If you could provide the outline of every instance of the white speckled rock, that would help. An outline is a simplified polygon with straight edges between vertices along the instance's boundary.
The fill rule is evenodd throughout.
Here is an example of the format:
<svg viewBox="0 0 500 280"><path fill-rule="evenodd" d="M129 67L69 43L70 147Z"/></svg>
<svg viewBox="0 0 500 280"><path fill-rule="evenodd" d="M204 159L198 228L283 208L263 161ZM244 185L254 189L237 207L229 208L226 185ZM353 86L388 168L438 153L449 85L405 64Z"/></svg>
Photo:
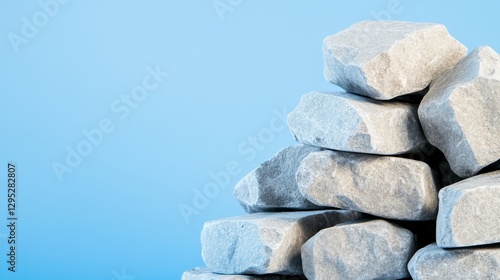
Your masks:
<svg viewBox="0 0 500 280"><path fill-rule="evenodd" d="M334 207L362 212L385 218L404 220L432 220L436 218L438 202L436 180L432 170L425 162L396 157L369 155L325 150L312 153L303 160L296 175L297 183L302 194L312 202L318 205Z"/></svg>
<svg viewBox="0 0 500 280"><path fill-rule="evenodd" d="M348 91L380 100L387 100L399 96L423 90L429 85L432 80L445 70L456 64L466 53L467 49L460 43L448 34L447 28L440 24L388 21L361 21L336 34L326 37L323 44L323 53L325 68L324 74L326 79Z"/></svg>
<svg viewBox="0 0 500 280"><path fill-rule="evenodd" d="M313 204L303 197L299 190L295 180L295 174L301 162L309 153L322 150L320 148L306 145L295 145L282 150L251 172L238 182L234 190L234 196L248 213L268 211L282 211L291 209L298 210L307 210L320 209L321 207Z"/></svg>
<svg viewBox="0 0 500 280"><path fill-rule="evenodd" d="M498 245L489 247L450 249L444 249L440 248L434 243L417 251L408 264L408 268L412 278L416 280L446 280L469 279L485 279L495 280L500 279L500 248Z"/></svg>
<svg viewBox="0 0 500 280"><path fill-rule="evenodd" d="M206 222L201 233L202 249L202 256L208 268L213 272L225 274L269 274L302 275L302 268L300 254L300 249L303 243L323 228L330 227L336 224L359 218L361 214L345 210L324 210L320 211L310 211L258 213Z"/></svg>
<svg viewBox="0 0 500 280"><path fill-rule="evenodd" d="M500 56L492 49L488 47L479 47L473 51L453 68L445 72L431 84L429 91L422 101L418 111L424 132L430 143L443 151L454 173L464 178L475 175L484 167L500 159L500 106Z"/></svg>
<svg viewBox="0 0 500 280"><path fill-rule="evenodd" d="M382 102L348 93L330 93L312 92L303 96L298 105L288 116L288 125L296 140L300 143L337 150L373 154L388 155L403 154L419 149L427 143L419 123L416 105L400 102Z"/></svg>
<svg viewBox="0 0 500 280"><path fill-rule="evenodd" d="M306 278L298 276L264 275L231 275L217 274L212 272L207 268L196 268L191 270L184 272L182 276L182 280L301 280Z"/></svg>
<svg viewBox="0 0 500 280"><path fill-rule="evenodd" d="M383 220L361 220L341 224L321 231L304 244L302 248L303 272L308 279L322 280L369 279L397 279L408 277L407 264L416 249L416 241L412 232Z"/></svg>
<svg viewBox="0 0 500 280"><path fill-rule="evenodd" d="M496 171L475 176L446 187L439 191L439 211L437 221L437 232L436 241L438 246L448 248L481 245L500 242L500 171Z"/></svg>

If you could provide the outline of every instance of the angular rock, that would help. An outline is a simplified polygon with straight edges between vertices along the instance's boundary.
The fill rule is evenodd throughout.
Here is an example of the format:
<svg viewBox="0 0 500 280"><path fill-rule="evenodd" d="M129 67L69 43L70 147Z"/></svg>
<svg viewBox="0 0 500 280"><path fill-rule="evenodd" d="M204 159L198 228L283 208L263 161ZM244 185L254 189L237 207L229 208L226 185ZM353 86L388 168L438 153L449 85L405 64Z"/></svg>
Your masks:
<svg viewBox="0 0 500 280"><path fill-rule="evenodd" d="M225 274L269 274L302 275L302 270L300 254L301 245L320 230L333 225L361 217L359 213L343 210L323 210L321 211L309 211L258 213L236 217L217 220L205 223L201 234L202 248L202 256L208 268L214 272Z"/></svg>
<svg viewBox="0 0 500 280"><path fill-rule="evenodd" d="M438 24L389 21L361 21L336 34L326 37L323 44L323 53L325 68L324 74L327 80L343 88L347 91L380 100L387 100L403 95L420 91L426 88L434 78L457 63L466 54L467 48L449 35L445 26Z"/></svg>
<svg viewBox="0 0 500 280"><path fill-rule="evenodd" d="M312 153L303 160L296 175L297 183L302 194L313 203L318 205L334 207L362 212L381 217L400 220L432 220L436 218L438 201L437 192L437 181L431 169L426 163L414 160L396 157L369 155L326 150Z"/></svg>
<svg viewBox="0 0 500 280"><path fill-rule="evenodd" d="M436 241L438 246L448 248L481 245L500 242L500 171L496 171L475 176L446 187L439 191L439 211L437 221L437 230Z"/></svg>
<svg viewBox="0 0 500 280"><path fill-rule="evenodd" d="M430 143L443 151L454 173L464 178L475 175L484 167L500 159L500 107L500 56L492 49L488 47L479 47L472 52L455 66L438 77L431 85L429 91L422 101L418 111L419 117L424 131Z"/></svg>
<svg viewBox="0 0 500 280"><path fill-rule="evenodd" d="M299 210L307 210L320 209L320 207L313 204L303 197L298 188L295 178L295 174L303 158L313 151L320 151L321 149L317 147L302 145L295 145L282 150L275 155L269 160L263 163L237 183L234 191L234 195L239 202L248 213L267 211L282 211L290 209Z"/></svg>
<svg viewBox="0 0 500 280"><path fill-rule="evenodd" d="M332 92L332 93L311 92L303 96L298 105L288 116L288 125L296 140L300 143L337 150L372 154L389 155L402 154L416 150L427 143L419 123L416 105L400 102L382 102L359 96L353 94Z"/></svg>
<svg viewBox="0 0 500 280"><path fill-rule="evenodd" d="M408 264L408 268L412 278L416 280L443 280L447 279L451 280L462 279L500 279L500 249L499 245L488 247L453 249L444 249L440 248L434 243L417 251Z"/></svg>
<svg viewBox="0 0 500 280"><path fill-rule="evenodd" d="M303 269L305 276L309 279L322 280L341 279L398 279L408 277L407 264L416 249L416 241L412 232L383 220L361 220L342 224L322 230L303 245L302 250Z"/></svg>
<svg viewBox="0 0 500 280"><path fill-rule="evenodd" d="M297 276L290 276L268 275L231 275L217 274L212 272L207 268L197 268L184 272L182 276L182 280L283 280L287 279L292 280L300 280L305 278Z"/></svg>

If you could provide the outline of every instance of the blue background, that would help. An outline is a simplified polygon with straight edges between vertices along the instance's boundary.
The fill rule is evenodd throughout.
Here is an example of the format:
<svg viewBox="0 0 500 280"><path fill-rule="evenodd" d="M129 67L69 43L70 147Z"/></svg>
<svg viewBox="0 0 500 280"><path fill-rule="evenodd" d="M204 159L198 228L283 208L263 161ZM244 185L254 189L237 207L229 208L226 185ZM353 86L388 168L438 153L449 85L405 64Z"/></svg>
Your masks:
<svg viewBox="0 0 500 280"><path fill-rule="evenodd" d="M422 1L400 0L368 1L317 1L311 2L226 0L216 1L131 1L71 1L62 5L44 24L41 5L36 1L0 1L0 86L1 160L0 225L0 279L132 279L179 279L183 271L202 265L199 236L204 221L244 213L231 194L234 184L249 171L284 147L294 143L290 133L277 118L276 111L291 111L302 95L313 90L334 90L338 89L324 80L321 50L323 38L364 19L387 19L444 23L451 34L470 49L487 44L500 51L498 1L483 1L479 4L463 1ZM18 244L16 273L7 272L6 167L9 161L16 163L18 170ZM115 130L105 134L82 160L59 178L53 168L54 163L66 164L67 148L74 149L86 138L82 131L97 129L103 119L111 122ZM148 67L170 73L126 115L111 106L124 106L121 95L128 96L148 77ZM15 34L22 36L23 16L30 21L41 20L43 25L23 43L13 44L9 38ZM234 165L227 184L219 183L219 189L213 188L215 179L209 174L225 172L227 164ZM185 220L178 207L192 207L193 213ZM210 198L197 198L208 184ZM229 8L218 13L213 4L219 3L220 9Z"/></svg>

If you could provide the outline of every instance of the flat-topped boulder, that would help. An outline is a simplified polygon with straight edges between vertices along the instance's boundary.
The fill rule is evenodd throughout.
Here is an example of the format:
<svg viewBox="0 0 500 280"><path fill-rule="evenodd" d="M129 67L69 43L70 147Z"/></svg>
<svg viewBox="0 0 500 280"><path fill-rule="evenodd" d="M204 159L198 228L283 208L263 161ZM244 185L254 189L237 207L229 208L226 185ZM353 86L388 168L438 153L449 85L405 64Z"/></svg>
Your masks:
<svg viewBox="0 0 500 280"><path fill-rule="evenodd" d="M309 154L301 163L296 176L299 188L303 195L312 202L318 205L352 210L390 219L407 220L432 220L436 218L438 201L437 192L438 183L431 168L424 162L397 157L369 155L326 150Z"/></svg>
<svg viewBox="0 0 500 280"><path fill-rule="evenodd" d="M466 179L441 189L439 193L439 211L437 221L437 233L436 240L438 246L448 248L470 246L482 245L500 242L500 171L491 172L479 175Z"/></svg>
<svg viewBox="0 0 500 280"><path fill-rule="evenodd" d="M417 112L417 105L400 102L382 102L348 93L336 92L312 92L303 96L298 105L288 116L288 125L294 137L299 143L342 151L384 155L393 155L407 153L417 150L427 143L419 122Z"/></svg>
<svg viewBox="0 0 500 280"><path fill-rule="evenodd" d="M202 248L202 256L205 263L212 272L223 274L255 274L259 275L266 274L302 275L302 266L300 254L300 248L305 242L320 230L334 225L361 217L361 213L345 210L318 210L316 211L278 212L262 213L256 213L243 216L222 219L208 222L204 225L201 236Z"/></svg>
<svg viewBox="0 0 500 280"><path fill-rule="evenodd" d="M325 38L323 43L324 73L325 77L328 81L341 87L347 91L380 100L388 100L400 96L421 91L427 87L439 74L455 65L466 54L467 48L450 36L445 26L440 24L393 21L361 21L340 32Z"/></svg>
<svg viewBox="0 0 500 280"><path fill-rule="evenodd" d="M416 239L411 231L380 219L375 220L361 220L343 223L327 229L322 230L302 246L302 257L304 274L309 279L321 280L368 279L399 279L408 277L407 264L416 249Z"/></svg>
<svg viewBox="0 0 500 280"><path fill-rule="evenodd" d="M439 247L434 243L417 251L408 264L408 268L413 280L438 280L473 279L500 279L500 249L499 245L487 247L451 249L444 249Z"/></svg>

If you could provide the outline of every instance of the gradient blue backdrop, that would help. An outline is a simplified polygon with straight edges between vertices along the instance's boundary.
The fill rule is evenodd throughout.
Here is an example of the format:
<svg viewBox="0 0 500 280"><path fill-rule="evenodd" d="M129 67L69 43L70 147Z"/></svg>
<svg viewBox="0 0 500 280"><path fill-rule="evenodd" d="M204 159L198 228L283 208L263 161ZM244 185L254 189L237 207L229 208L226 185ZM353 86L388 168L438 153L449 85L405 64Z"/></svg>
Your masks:
<svg viewBox="0 0 500 280"><path fill-rule="evenodd" d="M500 51L498 0L481 2L388 0L373 1L321 1L310 2L225 0L215 1L134 1L130 0L92 1L66 1L43 23L43 8L38 1L0 1L0 90L2 98L0 105L1 136L0 141L0 279L132 279L179 279L183 270L202 265L199 236L204 221L244 213L232 196L232 188L241 177L282 148L293 143L290 133L277 122L275 111L291 110L302 95L312 90L337 90L324 80L321 50L323 38L363 19L388 19L445 23L452 35L471 49L486 44ZM18 165L18 245L17 273L7 272L6 183L6 167L8 160ZM86 139L82 131L96 129L104 118L110 120L114 128L79 164L59 180L53 169L54 161L64 164L68 146L73 149ZM157 67L170 74L125 116L110 107L122 105L120 98L129 94L148 74L147 67ZM237 165L227 186L211 192L207 200L197 199L196 192L215 180L209 174L225 170L227 164ZM11 43L13 33L21 36L25 24L24 17L29 21L38 20L41 27L22 43ZM187 223L178 209L182 205L193 207L193 198L200 204ZM260 142L252 146L253 136Z"/></svg>

